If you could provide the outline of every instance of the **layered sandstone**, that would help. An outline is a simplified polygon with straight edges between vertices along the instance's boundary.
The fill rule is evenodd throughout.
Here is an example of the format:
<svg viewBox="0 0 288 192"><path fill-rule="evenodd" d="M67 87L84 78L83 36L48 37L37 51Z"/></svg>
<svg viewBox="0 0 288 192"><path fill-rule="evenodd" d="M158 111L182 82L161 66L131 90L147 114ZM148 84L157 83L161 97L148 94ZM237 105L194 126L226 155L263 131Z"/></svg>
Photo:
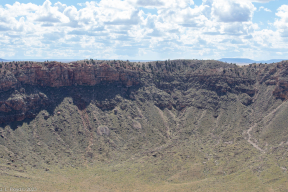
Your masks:
<svg viewBox="0 0 288 192"><path fill-rule="evenodd" d="M87 62L76 62L67 64L56 62L34 63L26 61L24 65L12 64L6 66L5 70L0 71L0 123L7 123L15 121L19 121L36 116L39 111L46 108L60 96L53 96L52 90L48 96L44 88L57 88L66 87L68 91L84 86L94 86L100 84L114 84L115 87L120 88L123 92L127 92L129 87L140 85L144 87L154 87L165 92L165 94L159 94L151 93L143 95L144 99L149 98L153 98L157 107L164 108L181 110L189 106L194 105L202 108L208 105L200 102L195 103L193 98L195 94L186 91L190 89L195 91L200 90L205 90L217 93L218 97L230 93L237 94L240 101L245 105L250 105L257 96L258 91L260 85L269 86L273 86L273 94L276 99L288 100L288 62L283 62L270 65L252 65L241 67L220 62L192 61L188 62L184 60L177 60L170 62L155 62L144 67L136 63L113 62L108 64L105 61L99 64L94 64ZM90 101L82 97L77 89L76 93L71 93L75 103L82 111ZM104 110L113 109L117 104L117 98L112 101L96 101L96 106ZM35 87L35 91L25 92L25 86L30 86ZM130 99L134 99L133 93L125 93ZM217 102L210 100L214 108L218 105ZM37 88L42 88L42 92Z"/></svg>
<svg viewBox="0 0 288 192"><path fill-rule="evenodd" d="M0 84L0 91L6 91L16 87L20 84L38 85L42 86L55 87L69 86L76 85L87 85L92 86L100 83L104 81L107 82L118 82L125 86L130 87L139 84L139 76L137 72L120 68L113 68L106 64L98 65L91 65L78 63L68 64L55 62L51 62L44 65L36 64L26 65L19 69L15 70L11 72L9 71L1 77Z"/></svg>
<svg viewBox="0 0 288 192"><path fill-rule="evenodd" d="M70 64L54 62L49 63L27 63L16 69L11 68L8 70L2 70L0 76L0 90L1 94L0 101L0 123L7 123L15 121L21 121L27 118L33 118L39 110L44 108L54 102L52 98L48 98L45 94L38 90L31 93L25 93L24 85L47 87L61 87L86 85L87 86L93 86L102 83L115 83L119 86L126 88L140 83L139 78L139 74L138 72L118 67L112 67L105 63L98 65L91 65L84 63L70 63Z"/></svg>

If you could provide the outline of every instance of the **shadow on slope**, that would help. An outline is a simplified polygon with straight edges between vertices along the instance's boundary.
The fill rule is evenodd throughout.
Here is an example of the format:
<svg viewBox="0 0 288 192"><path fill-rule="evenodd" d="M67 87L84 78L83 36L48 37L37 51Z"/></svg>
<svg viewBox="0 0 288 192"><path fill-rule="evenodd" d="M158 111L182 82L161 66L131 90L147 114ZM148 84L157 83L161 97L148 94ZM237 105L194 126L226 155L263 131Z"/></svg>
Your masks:
<svg viewBox="0 0 288 192"><path fill-rule="evenodd" d="M123 98L132 99L128 96L130 96L131 92L138 90L140 86L136 87L125 87L116 83L110 84L103 83L93 86L76 86L55 88L49 87L45 87L26 85L18 89L5 92L1 94L1 101L8 101L9 105L18 105L20 109L18 110L13 110L2 113L0 111L0 123L6 121L7 123L0 124L0 127L5 127L9 124L14 131L18 126L22 126L24 122L28 124L43 110L47 110L50 115L46 116L45 119L48 119L51 114L52 115L56 114L55 108L62 102L64 98L69 97L73 98L73 104L77 106L79 110L84 110L93 101L96 105L96 106L103 110L112 110L116 106L119 101L116 96L118 95ZM22 102L20 105L19 100L24 101L26 105L21 108ZM3 104L9 110L11 110L7 106L7 102Z"/></svg>

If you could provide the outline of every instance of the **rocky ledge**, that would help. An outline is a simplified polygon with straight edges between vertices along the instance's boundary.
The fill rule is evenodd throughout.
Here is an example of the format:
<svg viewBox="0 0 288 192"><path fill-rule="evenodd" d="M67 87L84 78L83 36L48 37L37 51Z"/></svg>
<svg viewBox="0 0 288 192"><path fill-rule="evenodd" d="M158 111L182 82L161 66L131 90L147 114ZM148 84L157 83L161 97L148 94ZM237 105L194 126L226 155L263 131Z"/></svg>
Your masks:
<svg viewBox="0 0 288 192"><path fill-rule="evenodd" d="M64 63L54 62L36 63L28 62L23 62L20 67L18 63L7 63L0 71L0 124L16 121L21 121L27 118L33 118L39 110L44 108L54 102L55 98L48 97L45 93L37 89L30 91L25 90L24 86L32 86L45 88L54 87L63 87L72 86L76 87L81 85L92 86L103 83L108 84L115 83L118 87L122 87L126 88L140 84L139 77L139 72L117 66L112 67L105 62L99 65L88 64L85 62Z"/></svg>
<svg viewBox="0 0 288 192"><path fill-rule="evenodd" d="M120 67L112 67L105 63L100 65L94 65L83 63L70 63L70 64L55 62L52 62L43 64L33 63L24 65L20 68L10 68L10 70L4 71L2 75L0 75L0 91L6 91L26 84L31 85L36 85L52 87L59 87L77 85L87 85L92 86L98 84L102 82L117 82L122 85L128 87L139 84L139 74L135 71L127 69L127 70Z"/></svg>
<svg viewBox="0 0 288 192"><path fill-rule="evenodd" d="M63 95L60 91L58 96L54 94L54 89L60 88L69 93L79 108L84 109L86 104L90 102L87 96L81 95L81 87L86 87L86 92L90 89L86 86L111 85L115 86L109 90L120 89L119 93L126 92L127 98L134 99L134 93L128 93L129 88L137 87L141 86L146 87L154 87L158 90L160 94L150 93L143 97L155 100L157 106L161 108L175 108L180 110L191 104L188 97L192 97L189 90L207 90L217 93L218 97L230 93L237 94L244 105L250 105L257 97L257 93L260 85L267 86L273 86L273 94L276 99L288 100L288 62L286 61L269 65L261 65L257 64L241 67L217 61L180 60L144 63L131 63L128 61L100 61L96 64L94 60L70 63L48 62L41 63L29 62L7 63L0 67L0 124L13 122L35 117L39 111L48 107ZM117 105L117 101L112 98L113 102L106 101L105 98L111 95L111 91L106 93L103 89L99 89L98 92L103 92L103 100L99 100L95 101L97 106L104 110L112 109ZM214 100L209 103L217 103ZM30 86L30 90L25 89Z"/></svg>

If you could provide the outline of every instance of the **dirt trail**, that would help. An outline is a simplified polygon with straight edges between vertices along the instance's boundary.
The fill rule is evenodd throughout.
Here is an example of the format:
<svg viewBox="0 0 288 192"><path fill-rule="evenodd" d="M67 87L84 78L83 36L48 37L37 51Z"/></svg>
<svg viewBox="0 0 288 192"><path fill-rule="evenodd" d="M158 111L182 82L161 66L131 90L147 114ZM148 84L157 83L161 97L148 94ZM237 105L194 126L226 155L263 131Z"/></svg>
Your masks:
<svg viewBox="0 0 288 192"><path fill-rule="evenodd" d="M251 137L252 137L250 133L253 129L253 128L257 126L258 124L257 123L255 124L249 128L249 130L247 132L248 136L248 140L247 141L254 147L263 153L264 153L266 152L262 149L255 143L251 141Z"/></svg>
<svg viewBox="0 0 288 192"><path fill-rule="evenodd" d="M253 129L254 128L259 124L255 123L254 125L249 128L247 132L248 136L248 140L247 141L257 149L262 152L264 153L266 152L257 145L257 144L252 141L251 142L251 138L253 139L250 133ZM284 102L281 104L276 108L268 114L263 118L261 119L265 119L272 115L274 115L270 118L272 119L274 117L275 117L276 112L285 104L287 104L287 102Z"/></svg>

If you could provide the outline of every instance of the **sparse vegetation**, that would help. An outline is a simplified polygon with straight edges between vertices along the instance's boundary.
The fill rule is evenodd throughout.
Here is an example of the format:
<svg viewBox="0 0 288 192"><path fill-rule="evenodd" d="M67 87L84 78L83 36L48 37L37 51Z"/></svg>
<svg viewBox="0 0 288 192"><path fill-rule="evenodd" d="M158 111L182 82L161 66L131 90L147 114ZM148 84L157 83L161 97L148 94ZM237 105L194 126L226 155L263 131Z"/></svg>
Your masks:
<svg viewBox="0 0 288 192"><path fill-rule="evenodd" d="M0 116L12 118L15 113L20 120L2 124L0 128L0 187L35 187L40 191L222 191L286 191L288 187L287 141L288 137L287 124L288 105L285 99L288 63L269 65L252 64L242 67L212 60L172 60L143 63L115 60L105 61L91 59L63 64L72 67L102 66L114 68L122 72L133 71L138 74L141 84L126 87L119 82L109 82L104 80L94 86L81 85L57 87L25 84L2 92L0 96ZM31 67L52 67L57 62L17 62L9 64L7 69L1 68L0 79L11 78L13 74L20 74ZM28 111L29 118L22 120L19 111L9 111L9 106L18 105L22 100L28 103L36 102L39 107L35 107ZM45 98L44 103L36 98Z"/></svg>

